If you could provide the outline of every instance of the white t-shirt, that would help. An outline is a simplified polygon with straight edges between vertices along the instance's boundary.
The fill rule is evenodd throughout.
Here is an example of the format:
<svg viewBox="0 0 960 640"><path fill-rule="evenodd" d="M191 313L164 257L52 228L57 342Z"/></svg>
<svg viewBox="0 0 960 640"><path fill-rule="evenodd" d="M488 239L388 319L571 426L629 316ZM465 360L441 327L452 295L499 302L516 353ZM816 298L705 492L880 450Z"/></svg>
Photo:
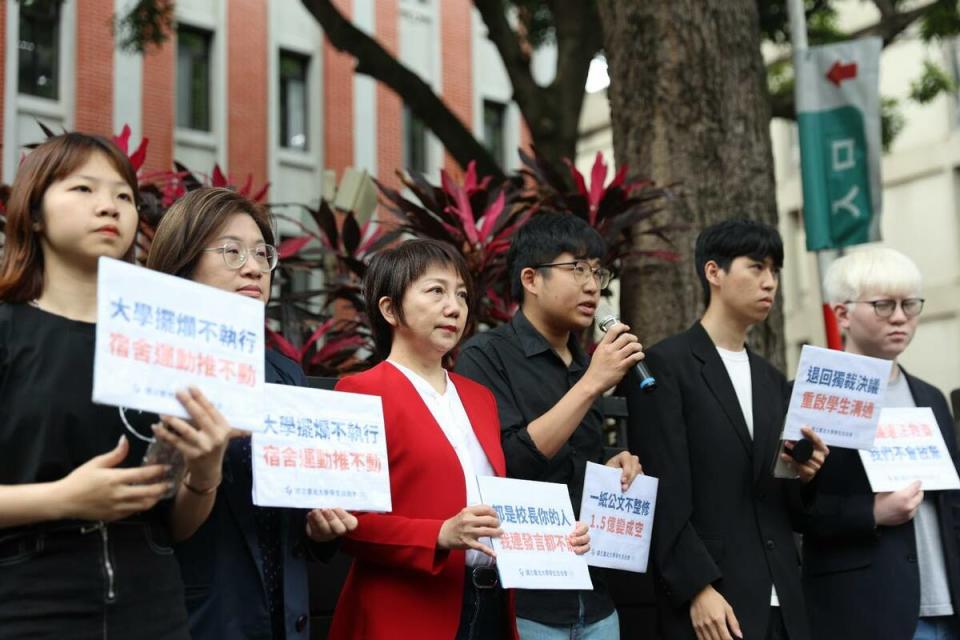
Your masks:
<svg viewBox="0 0 960 640"><path fill-rule="evenodd" d="M748 354L746 349L739 351L732 351L716 347L734 388L750 437L753 438L754 430L754 425L752 405L752 378ZM771 606L780 606L774 584L771 591Z"/></svg>
<svg viewBox="0 0 960 640"><path fill-rule="evenodd" d="M463 471L466 489L466 506L482 504L476 475L492 476L496 474L476 436L456 389L445 370L445 389L443 394L436 391L428 381L410 369L391 360L387 360L408 378L440 427L456 454ZM471 567L488 566L494 563L493 559L479 551L466 550L466 564ZM481 543L491 546L490 538L480 538Z"/></svg>

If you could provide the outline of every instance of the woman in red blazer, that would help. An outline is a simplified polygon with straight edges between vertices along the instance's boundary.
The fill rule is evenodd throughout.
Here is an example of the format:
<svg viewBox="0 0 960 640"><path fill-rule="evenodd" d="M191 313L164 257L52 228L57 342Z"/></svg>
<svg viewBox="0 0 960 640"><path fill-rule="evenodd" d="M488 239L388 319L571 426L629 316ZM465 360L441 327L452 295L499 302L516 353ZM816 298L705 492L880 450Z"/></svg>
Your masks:
<svg viewBox="0 0 960 640"><path fill-rule="evenodd" d="M496 400L487 388L443 369L442 359L458 344L468 320L471 281L464 259L450 246L430 240L412 240L375 257L363 281L368 312L379 354L388 359L366 372L340 380L337 390L382 396L386 430L393 509L390 514L361 514L357 528L345 538L344 549L356 558L337 604L330 639L416 638L429 640L517 638L512 595L498 586L489 537L501 534L495 510L480 503L474 475L505 475ZM585 526L571 535L571 542L584 551L589 547Z"/></svg>

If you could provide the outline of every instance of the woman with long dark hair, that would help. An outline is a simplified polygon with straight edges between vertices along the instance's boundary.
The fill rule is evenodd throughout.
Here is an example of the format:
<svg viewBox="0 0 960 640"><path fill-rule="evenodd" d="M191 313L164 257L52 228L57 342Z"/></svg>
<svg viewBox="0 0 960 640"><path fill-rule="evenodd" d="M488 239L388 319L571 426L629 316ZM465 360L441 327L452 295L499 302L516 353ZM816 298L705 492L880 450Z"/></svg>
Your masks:
<svg viewBox="0 0 960 640"><path fill-rule="evenodd" d="M168 429L182 434L173 441L185 460L188 474L183 484L172 486L167 466L155 464L140 466L146 444L129 432L149 433L149 424L134 425L136 417L91 401L97 302L97 268L99 257L131 259L138 219L138 182L129 161L114 144L99 136L71 133L51 138L25 156L12 187L6 211L5 241L0 267L0 633L5 638L38 637L180 639L189 638L179 571L170 540L191 534L209 513L230 428L198 390L178 393L193 422L165 418ZM173 500L160 500L172 491Z"/></svg>

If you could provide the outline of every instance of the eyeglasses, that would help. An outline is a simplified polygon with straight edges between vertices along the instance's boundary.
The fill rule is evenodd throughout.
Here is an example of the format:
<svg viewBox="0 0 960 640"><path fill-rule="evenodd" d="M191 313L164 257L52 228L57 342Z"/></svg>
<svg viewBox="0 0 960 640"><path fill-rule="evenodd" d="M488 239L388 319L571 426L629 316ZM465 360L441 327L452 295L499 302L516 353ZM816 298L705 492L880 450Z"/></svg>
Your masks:
<svg viewBox="0 0 960 640"><path fill-rule="evenodd" d="M572 261L556 263L534 265L534 268L543 268L564 267L573 272L576 281L581 284L587 282L588 277L592 277L597 283L600 289L606 288L610 283L612 276L611 271L601 267L593 268L585 261Z"/></svg>
<svg viewBox="0 0 960 640"><path fill-rule="evenodd" d="M228 241L217 247L205 248L204 251L213 251L221 253L224 262L227 267L233 269L241 269L246 262L248 257L251 256L261 272L270 272L275 269L278 263L278 254L276 248L270 244L260 243L251 248L247 248L235 241Z"/></svg>
<svg viewBox="0 0 960 640"><path fill-rule="evenodd" d="M866 304L870 304L873 308L877 316L881 318L888 318L892 316L898 304L899 304L905 315L912 318L920 314L923 308L925 300L922 298L907 298L900 301L889 299L884 299L872 301L848 301L844 304L852 304L857 303Z"/></svg>

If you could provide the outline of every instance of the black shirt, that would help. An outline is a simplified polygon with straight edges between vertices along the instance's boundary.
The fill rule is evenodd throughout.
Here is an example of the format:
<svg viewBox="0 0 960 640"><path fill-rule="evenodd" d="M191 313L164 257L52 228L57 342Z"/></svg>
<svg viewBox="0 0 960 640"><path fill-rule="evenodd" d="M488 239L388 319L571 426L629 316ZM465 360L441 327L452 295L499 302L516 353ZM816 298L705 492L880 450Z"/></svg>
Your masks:
<svg viewBox="0 0 960 640"><path fill-rule="evenodd" d="M126 435L131 449L120 467L140 466L147 444L130 434L117 407L92 403L93 369L96 324L67 319L27 304L0 303L0 485L40 483L60 480L87 461L116 447L121 435ZM153 437L149 425L157 420L157 415L127 409L123 412L130 427L146 437ZM135 514L132 518L162 521L171 501L164 501L145 514Z"/></svg>
<svg viewBox="0 0 960 640"><path fill-rule="evenodd" d="M527 425L546 413L577 383L587 370L590 361L572 335L568 344L573 357L569 368L519 310L511 322L475 336L466 343L457 358L455 371L489 387L496 397L501 427L507 475L514 478L567 484L575 514L579 514L586 462L604 463L608 457L603 438L603 416L598 398L570 437L552 459L546 458L535 446L527 431ZM546 624L569 625L578 623L582 607L584 623L593 623L610 615L614 609L599 570L591 566L590 571L594 591L550 590L516 590L517 616Z"/></svg>

